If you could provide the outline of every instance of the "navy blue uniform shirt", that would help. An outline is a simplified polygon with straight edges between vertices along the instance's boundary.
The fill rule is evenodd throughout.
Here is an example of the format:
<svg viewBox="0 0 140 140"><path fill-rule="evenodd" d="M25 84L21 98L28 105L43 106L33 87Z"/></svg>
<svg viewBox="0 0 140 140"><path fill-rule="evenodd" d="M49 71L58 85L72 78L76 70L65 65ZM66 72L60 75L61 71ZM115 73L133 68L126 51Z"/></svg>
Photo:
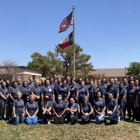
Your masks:
<svg viewBox="0 0 140 140"><path fill-rule="evenodd" d="M67 97L68 93L69 91L70 93L70 87L66 85L67 86L60 85L59 88L59 92L62 96L63 100L64 99Z"/></svg>
<svg viewBox="0 0 140 140"><path fill-rule="evenodd" d="M37 86L35 86L31 88L31 92L33 92L36 96L40 96L41 92L42 92L42 88L39 86L35 87Z"/></svg>
<svg viewBox="0 0 140 140"><path fill-rule="evenodd" d="M9 92L7 88L5 88L1 87L0 90L0 91L4 97L7 99ZM5 102L5 99L4 100L1 96L0 98L0 101Z"/></svg>
<svg viewBox="0 0 140 140"><path fill-rule="evenodd" d="M132 88L130 87L127 92L127 102L133 104L135 103L136 99L137 92L136 94L136 92L137 88L135 87Z"/></svg>
<svg viewBox="0 0 140 140"><path fill-rule="evenodd" d="M14 100L13 105L14 108L15 106L15 112L17 116L20 115L22 115L24 111L24 102L21 98L20 100Z"/></svg>
<svg viewBox="0 0 140 140"><path fill-rule="evenodd" d="M84 98L87 94L88 92L89 94L89 91L87 87L88 86L83 86L85 87L80 87L79 90L79 97L83 97Z"/></svg>
<svg viewBox="0 0 140 140"><path fill-rule="evenodd" d="M119 101L121 101L123 99L124 95L127 95L127 91L125 87L122 89L118 89L120 90L119 95ZM123 101L126 102L126 99Z"/></svg>
<svg viewBox="0 0 140 140"><path fill-rule="evenodd" d="M107 102L109 111L113 111L115 106L117 106L117 108L115 112L118 111L118 104L116 100L117 99L112 98L112 100L108 99L108 104Z"/></svg>
<svg viewBox="0 0 140 140"><path fill-rule="evenodd" d="M15 88L13 87L9 90L9 94L11 94L14 99L17 99L17 94L20 90L20 88L19 87Z"/></svg>
<svg viewBox="0 0 140 140"><path fill-rule="evenodd" d="M53 105L53 102L51 101L47 101L49 102L42 101L41 103L41 107L43 107L47 109L49 109L51 107L52 109Z"/></svg>
<svg viewBox="0 0 140 140"><path fill-rule="evenodd" d="M32 102L27 102L25 107L27 110L30 116L33 116L37 110L38 109L39 109L38 103L36 102L30 103Z"/></svg>
<svg viewBox="0 0 140 140"><path fill-rule="evenodd" d="M90 102L89 102L86 104L83 103L80 105L81 109L81 111L82 109L84 113L90 113L92 106Z"/></svg>
<svg viewBox="0 0 140 140"><path fill-rule="evenodd" d="M67 107L65 102L63 101L59 102L54 102L53 107L57 114L59 115L63 114L62 113L66 108Z"/></svg>
<svg viewBox="0 0 140 140"><path fill-rule="evenodd" d="M94 105L96 109L98 112L102 112L105 106L106 106L105 101L105 99L101 98L98 100L99 99L94 100Z"/></svg>
<svg viewBox="0 0 140 140"><path fill-rule="evenodd" d="M71 85L70 90L70 97L71 97L75 98L76 96L76 92L79 91L79 88L76 84L75 86Z"/></svg>
<svg viewBox="0 0 140 140"><path fill-rule="evenodd" d="M119 92L119 88L116 87L116 85L108 85L107 90L108 93L112 93L113 94L113 98L117 98L116 97Z"/></svg>

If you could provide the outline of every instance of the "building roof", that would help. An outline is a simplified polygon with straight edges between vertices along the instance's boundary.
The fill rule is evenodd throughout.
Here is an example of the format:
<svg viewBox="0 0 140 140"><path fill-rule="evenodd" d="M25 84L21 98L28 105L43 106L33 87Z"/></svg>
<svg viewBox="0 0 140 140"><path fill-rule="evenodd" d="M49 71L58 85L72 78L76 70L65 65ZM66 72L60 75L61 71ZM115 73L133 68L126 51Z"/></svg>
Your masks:
<svg viewBox="0 0 140 140"><path fill-rule="evenodd" d="M127 70L126 68L108 68L104 69L95 69L95 71L91 71L90 70L89 75L105 75L107 77L122 77L126 76Z"/></svg>

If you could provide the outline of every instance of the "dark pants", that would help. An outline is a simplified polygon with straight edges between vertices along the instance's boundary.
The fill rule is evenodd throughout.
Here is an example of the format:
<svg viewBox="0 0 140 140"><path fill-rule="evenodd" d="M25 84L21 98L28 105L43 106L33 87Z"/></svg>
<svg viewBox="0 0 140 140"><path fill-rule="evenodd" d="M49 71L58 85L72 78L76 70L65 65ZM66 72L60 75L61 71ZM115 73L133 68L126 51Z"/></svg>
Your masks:
<svg viewBox="0 0 140 140"><path fill-rule="evenodd" d="M127 105L128 109L128 113L130 120L131 118L131 110L133 114L133 119L136 119L136 106L135 108L134 103L128 103Z"/></svg>
<svg viewBox="0 0 140 140"><path fill-rule="evenodd" d="M82 114L81 116L82 120L82 122L89 121L90 121L90 120L95 118L95 113L93 112L89 117L88 119L85 115Z"/></svg>
<svg viewBox="0 0 140 140"><path fill-rule="evenodd" d="M54 120L55 124L63 124L65 119L65 115L64 115L60 118L59 118L56 116L54 116Z"/></svg>
<svg viewBox="0 0 140 140"><path fill-rule="evenodd" d="M0 101L0 114L1 120L4 120L4 113L5 109L4 111L5 107L5 103L2 101Z"/></svg>
<svg viewBox="0 0 140 140"><path fill-rule="evenodd" d="M9 102L7 107L6 105L6 120L8 120L12 118L13 105L13 102L10 102L10 104Z"/></svg>
<svg viewBox="0 0 140 140"><path fill-rule="evenodd" d="M115 112L111 115L109 117L110 122L113 123L117 123L118 121L118 112L117 111Z"/></svg>
<svg viewBox="0 0 140 140"><path fill-rule="evenodd" d="M78 119L78 111L76 114L75 113L73 118L69 117L71 116L71 113L69 112L67 113L68 121L74 121L76 123Z"/></svg>
<svg viewBox="0 0 140 140"><path fill-rule="evenodd" d="M44 115L42 115L42 118L41 116L43 123L47 123L51 118L52 114L51 116L48 112Z"/></svg>

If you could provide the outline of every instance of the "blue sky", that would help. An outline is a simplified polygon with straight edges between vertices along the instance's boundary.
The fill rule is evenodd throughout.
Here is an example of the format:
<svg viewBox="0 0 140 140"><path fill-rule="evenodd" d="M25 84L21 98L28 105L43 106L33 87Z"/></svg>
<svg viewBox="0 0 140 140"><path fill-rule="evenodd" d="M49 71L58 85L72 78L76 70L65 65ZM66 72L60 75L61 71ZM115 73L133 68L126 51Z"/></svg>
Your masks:
<svg viewBox="0 0 140 140"><path fill-rule="evenodd" d="M59 26L61 21L65 17L71 12L73 3L76 4L75 16L76 30L76 43L80 45L83 49L84 53L88 54L92 56L90 61L94 66L94 68L121 68L129 66L129 63L133 61L139 61L140 59L140 0L74 0L0 0L0 58L1 61L7 58L17 62L19 66L20 65L25 65L25 67L30 60L31 62L31 53L38 52L45 55L47 51L54 51L55 45L61 42L71 32L72 28L71 26L67 31L60 34L58 32Z"/></svg>

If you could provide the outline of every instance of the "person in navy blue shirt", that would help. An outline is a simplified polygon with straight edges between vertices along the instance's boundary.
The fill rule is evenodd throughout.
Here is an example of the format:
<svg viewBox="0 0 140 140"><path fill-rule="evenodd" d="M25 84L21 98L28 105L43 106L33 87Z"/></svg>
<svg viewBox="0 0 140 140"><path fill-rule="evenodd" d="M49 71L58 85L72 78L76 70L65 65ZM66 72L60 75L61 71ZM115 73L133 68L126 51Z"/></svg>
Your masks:
<svg viewBox="0 0 140 140"><path fill-rule="evenodd" d="M118 124L118 105L117 100L113 98L113 94L112 93L108 93L108 99L107 106L108 108L107 113L109 116L108 120L109 119L110 120L110 124Z"/></svg>
<svg viewBox="0 0 140 140"><path fill-rule="evenodd" d="M95 98L96 100L98 90L96 86L95 85L93 80L90 80L90 84L89 95L89 101L91 104L92 105L93 105Z"/></svg>
<svg viewBox="0 0 140 140"><path fill-rule="evenodd" d="M48 80L46 80L45 85L42 89L41 96L42 102L43 100L45 95L48 95L49 97L50 102L51 101L55 101L54 89L53 88L50 84L50 81Z"/></svg>
<svg viewBox="0 0 140 140"><path fill-rule="evenodd" d="M72 84L70 87L70 98L75 98L76 102L78 101L79 91L79 87L77 85L75 79L74 81L73 79Z"/></svg>
<svg viewBox="0 0 140 140"><path fill-rule="evenodd" d="M114 78L114 83L117 89L118 88L119 90L119 86L118 79L116 78Z"/></svg>
<svg viewBox="0 0 140 140"><path fill-rule="evenodd" d="M64 80L62 81L62 85L59 86L59 91L58 89L59 93L60 94L62 95L62 100L66 102L68 102L70 95L70 88L67 84L67 82L68 81Z"/></svg>
<svg viewBox="0 0 140 140"><path fill-rule="evenodd" d="M138 116L136 117L140 118L140 88L136 90L137 95L136 98L136 105L138 109L138 115L137 113Z"/></svg>
<svg viewBox="0 0 140 140"><path fill-rule="evenodd" d="M78 119L78 105L79 104L75 103L75 99L74 98L70 98L70 102L67 108L67 114L69 122L69 124L76 124L76 123Z"/></svg>
<svg viewBox="0 0 140 140"><path fill-rule="evenodd" d="M28 85L31 90L32 86L33 88L34 86L33 78L31 77L29 77L29 81Z"/></svg>
<svg viewBox="0 0 140 140"><path fill-rule="evenodd" d="M27 101L28 103L30 94L31 89L29 88L28 83L27 81L24 81L21 88L20 87L20 91L21 91L23 95L22 96L22 100L23 98L25 105Z"/></svg>
<svg viewBox="0 0 140 140"><path fill-rule="evenodd" d="M89 91L87 86L86 86L84 81L81 82L81 87L79 89L79 102L78 100L79 104L83 102L83 100L85 97L85 95L88 99L89 97Z"/></svg>
<svg viewBox="0 0 140 140"><path fill-rule="evenodd" d="M12 107L14 100L18 99L17 98L17 94L20 90L20 89L17 82L15 80L12 84L12 87L9 91L9 106L8 104L9 110L9 117L12 117L12 115L13 105Z"/></svg>
<svg viewBox="0 0 140 140"><path fill-rule="evenodd" d="M23 123L24 122L24 118L25 112L24 101L21 99L22 95L22 94L19 90L17 93L17 99L14 100L13 105L13 113L15 120L14 119L14 124L17 125L20 123Z"/></svg>
<svg viewBox="0 0 140 140"><path fill-rule="evenodd" d="M25 107L25 111L27 115L26 120L27 124L36 124L38 121L37 114L39 110L39 108L38 103L34 101L35 97L34 99L34 95L30 95L29 100L29 102L27 102Z"/></svg>
<svg viewBox="0 0 140 140"><path fill-rule="evenodd" d="M49 101L49 96L47 95L45 95L44 99L41 103L42 113L42 120L43 118L42 123L45 123L50 124L50 121L52 114L53 102L51 101Z"/></svg>
<svg viewBox="0 0 140 140"><path fill-rule="evenodd" d="M67 108L66 103L62 100L62 96L63 95L59 94L58 95L56 103L55 101L53 105L54 119L55 124L63 124L65 119L65 115Z"/></svg>
<svg viewBox="0 0 140 140"><path fill-rule="evenodd" d="M105 83L104 86L101 80L98 80L97 87L97 91L100 91L102 95L102 98L105 98L106 90L105 85L106 87Z"/></svg>
<svg viewBox="0 0 140 140"><path fill-rule="evenodd" d="M126 102L127 91L125 87L124 86L123 82L122 82L118 85L120 86L119 91L119 99L118 103L120 106L120 110L119 108L121 116L121 120L122 122L125 118L125 114Z"/></svg>
<svg viewBox="0 0 140 140"><path fill-rule="evenodd" d="M19 89L22 87L21 79L19 78L18 77L17 81Z"/></svg>
<svg viewBox="0 0 140 140"><path fill-rule="evenodd" d="M138 90L140 88L139 85L139 80L135 80L135 86Z"/></svg>
<svg viewBox="0 0 140 140"><path fill-rule="evenodd" d="M95 116L95 114L92 106L88 100L88 97L86 97L82 100L84 100L83 103L80 104L81 115L82 121L83 122L88 122L89 123L91 119L93 119Z"/></svg>
<svg viewBox="0 0 140 140"><path fill-rule="evenodd" d="M4 80L2 83L2 87L0 89L0 112L1 120L4 120L4 114L5 104L6 106L8 102L9 92L6 86L6 82ZM6 111L6 117L8 115Z"/></svg>
<svg viewBox="0 0 140 140"><path fill-rule="evenodd" d="M110 85L108 85L107 90L107 94L110 93L112 93L114 99L115 98L117 101L118 103L119 95L119 88L117 88L117 87L114 83L114 79L110 79Z"/></svg>
<svg viewBox="0 0 140 140"><path fill-rule="evenodd" d="M55 83L53 77L50 77L49 82L50 80L50 84L53 89L55 88Z"/></svg>
<svg viewBox="0 0 140 140"><path fill-rule="evenodd" d="M96 123L98 124L100 124L105 120L104 115L105 117L105 112L106 108L105 99L101 98L101 92L98 92L97 94L97 98L98 99L94 100L94 108L96 116Z"/></svg>
<svg viewBox="0 0 140 140"><path fill-rule="evenodd" d="M135 85L134 81L130 81L129 90L128 88L127 95L127 102L128 112L129 118L127 119L132 121L136 121L136 99L137 91L136 93L137 89L135 86ZM133 112L133 116L132 120L131 119L131 110Z"/></svg>
<svg viewBox="0 0 140 140"><path fill-rule="evenodd" d="M89 78L85 78L85 84L89 90L90 87L90 82Z"/></svg>
<svg viewBox="0 0 140 140"><path fill-rule="evenodd" d="M84 80L81 78L78 79L78 84L81 85L81 82Z"/></svg>
<svg viewBox="0 0 140 140"><path fill-rule="evenodd" d="M128 80L125 78L124 77L123 82L124 86L127 91L129 88Z"/></svg>
<svg viewBox="0 0 140 140"><path fill-rule="evenodd" d="M31 89L31 94L34 95L35 99L35 101L39 102L42 90L42 87L39 86L39 80L35 80L35 84L34 85Z"/></svg>
<svg viewBox="0 0 140 140"><path fill-rule="evenodd" d="M54 83L54 90L55 98L57 101L57 97L59 92L59 86L62 85L62 80L59 76L56 81Z"/></svg>
<svg viewBox="0 0 140 140"><path fill-rule="evenodd" d="M107 89L107 85L108 87L107 80L108 79L104 78L102 80L102 84L104 87L106 91Z"/></svg>
<svg viewBox="0 0 140 140"><path fill-rule="evenodd" d="M66 78L67 82L67 84L70 88L71 84L71 80L70 76L67 76L67 80Z"/></svg>

